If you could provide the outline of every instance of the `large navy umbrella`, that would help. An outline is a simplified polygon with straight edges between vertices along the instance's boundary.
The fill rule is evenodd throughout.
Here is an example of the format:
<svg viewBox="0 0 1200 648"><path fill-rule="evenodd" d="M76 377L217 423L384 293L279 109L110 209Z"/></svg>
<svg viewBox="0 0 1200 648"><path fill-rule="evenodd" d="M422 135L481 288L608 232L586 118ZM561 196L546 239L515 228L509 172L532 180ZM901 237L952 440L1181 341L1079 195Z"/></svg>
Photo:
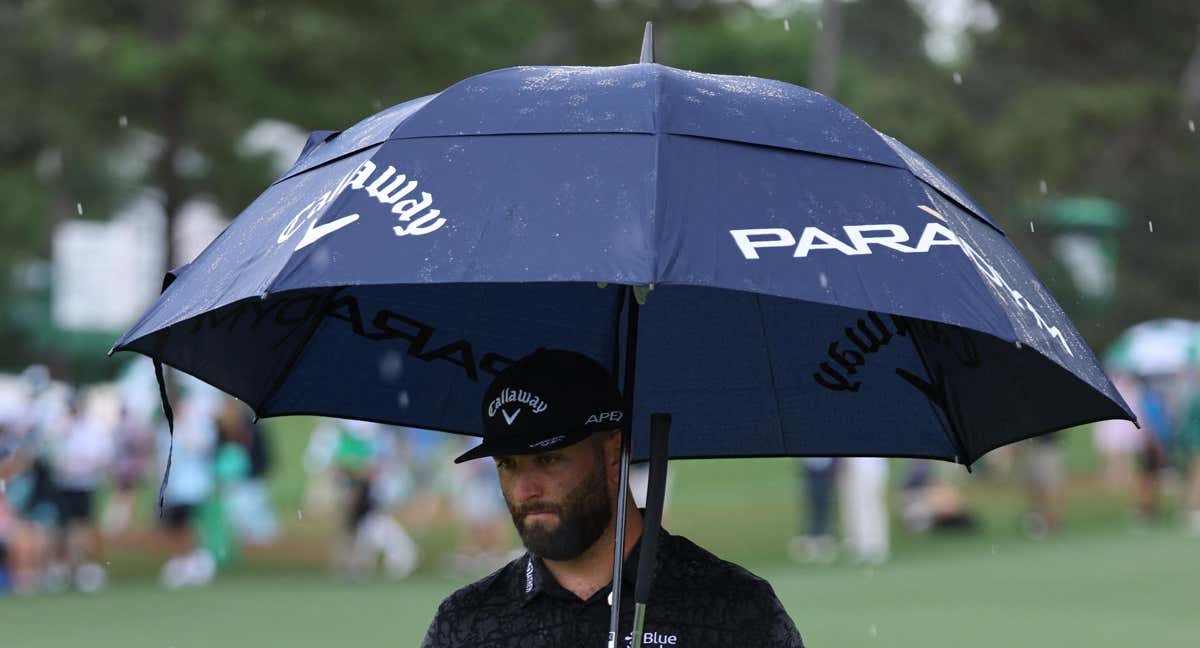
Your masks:
<svg viewBox="0 0 1200 648"><path fill-rule="evenodd" d="M616 67L519 67L488 72L374 115L344 131L315 133L297 161L191 263L173 274L160 298L114 348L146 354L240 397L260 416L303 414L356 418L465 434L480 435L480 399L493 374L538 347L569 347L611 364L626 390L635 448L643 458L650 412L673 414L670 458L864 455L938 458L968 464L995 447L1055 429L1102 419L1133 418L1084 341L993 219L924 158L821 94L776 80L694 73L648 62Z"/></svg>

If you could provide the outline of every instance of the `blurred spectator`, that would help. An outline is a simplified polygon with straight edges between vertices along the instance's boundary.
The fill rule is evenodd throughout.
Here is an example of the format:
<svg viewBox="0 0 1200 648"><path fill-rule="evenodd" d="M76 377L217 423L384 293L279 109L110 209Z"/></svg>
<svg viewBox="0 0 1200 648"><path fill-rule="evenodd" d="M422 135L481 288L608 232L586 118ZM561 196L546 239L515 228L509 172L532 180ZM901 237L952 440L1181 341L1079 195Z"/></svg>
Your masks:
<svg viewBox="0 0 1200 648"><path fill-rule="evenodd" d="M1182 505L1186 527L1191 534L1200 537L1200 377L1193 374L1189 379L1190 394L1184 405L1184 410L1177 437L1177 452L1185 471L1186 483Z"/></svg>
<svg viewBox="0 0 1200 648"><path fill-rule="evenodd" d="M397 461L396 432L377 424L358 420L323 420L314 432L308 452L310 468L318 470L330 465L336 472L342 485L345 517L341 536L335 550L334 565L338 575L351 580L360 580L369 576L380 559L385 573L394 578L405 578L418 566L419 548L392 514L392 507L397 506L411 491L411 479L401 461Z"/></svg>
<svg viewBox="0 0 1200 648"><path fill-rule="evenodd" d="M1142 433L1141 451L1139 458L1139 473L1135 499L1138 518L1143 524L1158 517L1161 482L1164 473L1169 467L1169 451L1173 434L1173 424L1167 397L1168 378L1141 378L1135 400L1139 404L1132 406L1141 413Z"/></svg>
<svg viewBox="0 0 1200 648"><path fill-rule="evenodd" d="M1036 539L1044 538L1057 532L1061 527L1065 502L1064 492L1065 472L1061 433L1055 432L1028 439L1019 445L1023 463L1023 475L1031 508L1022 517L1022 529L1027 536Z"/></svg>
<svg viewBox="0 0 1200 648"><path fill-rule="evenodd" d="M127 530L132 520L137 486L141 485L153 460L155 448L154 429L150 423L137 415L134 409L123 403L120 415L115 431L116 456L113 466L113 490L108 500L101 522L103 530L109 534L117 534Z"/></svg>
<svg viewBox="0 0 1200 648"><path fill-rule="evenodd" d="M449 481L445 486L450 496L452 509L458 521L458 538L450 566L452 573L462 576L493 570L512 559L511 521L499 484L497 472L492 461L469 461L454 465L444 475ZM453 451L457 454L476 444L478 440L471 440L465 443L456 443Z"/></svg>
<svg viewBox="0 0 1200 648"><path fill-rule="evenodd" d="M253 421L251 412L239 401L227 397L216 416L220 443L217 462L218 472L223 478L225 513L239 541L259 545L273 541L279 533L279 523L272 504L267 479L272 463L268 439L261 427Z"/></svg>
<svg viewBox="0 0 1200 648"><path fill-rule="evenodd" d="M839 495L844 531L844 543L850 558L853 562L874 565L882 564L888 560L890 552L890 535L887 502L888 459L873 457L850 457L842 460L840 470L840 491Z"/></svg>
<svg viewBox="0 0 1200 648"><path fill-rule="evenodd" d="M833 530L833 517L838 459L814 457L801 459L796 465L803 470L801 499L807 504L802 507L802 528L800 534L792 538L789 544L789 555L798 562L831 562L836 558L838 550Z"/></svg>
<svg viewBox="0 0 1200 648"><path fill-rule="evenodd" d="M1134 486L1136 475L1135 460L1143 441L1142 433L1132 422L1121 420L1110 420L1097 422L1093 428L1094 444L1102 459L1104 483L1111 492L1128 492ZM1113 379L1114 386L1134 411L1135 416L1142 421L1146 420L1138 396L1138 383L1133 377L1126 374L1117 374Z"/></svg>
<svg viewBox="0 0 1200 648"><path fill-rule="evenodd" d="M416 428L398 428L398 433L402 435L403 459L412 480L412 491L405 504L405 520L419 530L425 529L432 525L437 517L441 508L441 500L437 492L438 477L444 471L445 465L444 451L449 436L444 433Z"/></svg>
<svg viewBox="0 0 1200 648"><path fill-rule="evenodd" d="M94 592L103 586L107 575L101 565L102 545L95 518L95 496L114 458L116 450L110 430L94 421L84 410L82 394L76 393L70 400L67 416L51 435L49 451L59 534L56 560L63 561L50 566L51 574L56 579L67 576L81 592Z"/></svg>
<svg viewBox="0 0 1200 648"><path fill-rule="evenodd" d="M160 520L163 542L172 556L163 567L160 576L162 584L169 589L207 584L215 576L216 564L214 556L199 543L194 525L201 507L214 490L214 457L217 441L217 430L207 408L195 399L189 397L171 399L175 406L175 425L173 442L165 425L159 431L159 452L163 467L170 459L170 473L163 494L163 508Z"/></svg>
<svg viewBox="0 0 1200 648"><path fill-rule="evenodd" d="M921 459L911 461L909 472L902 487L902 502L901 518L905 528L912 533L924 533L930 531L969 531L979 528L976 516L969 510L959 488L948 479L941 477L935 467L942 467L944 463Z"/></svg>

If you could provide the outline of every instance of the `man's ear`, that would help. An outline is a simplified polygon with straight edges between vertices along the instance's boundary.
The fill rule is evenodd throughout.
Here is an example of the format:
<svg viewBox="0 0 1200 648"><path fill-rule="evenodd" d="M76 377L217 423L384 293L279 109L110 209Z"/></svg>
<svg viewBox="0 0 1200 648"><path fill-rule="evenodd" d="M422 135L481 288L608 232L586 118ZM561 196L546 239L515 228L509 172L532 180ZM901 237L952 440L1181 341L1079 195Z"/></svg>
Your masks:
<svg viewBox="0 0 1200 648"><path fill-rule="evenodd" d="M619 483L620 476L621 444L622 434L619 429L600 433L606 435L603 442L606 472L609 482L614 485Z"/></svg>

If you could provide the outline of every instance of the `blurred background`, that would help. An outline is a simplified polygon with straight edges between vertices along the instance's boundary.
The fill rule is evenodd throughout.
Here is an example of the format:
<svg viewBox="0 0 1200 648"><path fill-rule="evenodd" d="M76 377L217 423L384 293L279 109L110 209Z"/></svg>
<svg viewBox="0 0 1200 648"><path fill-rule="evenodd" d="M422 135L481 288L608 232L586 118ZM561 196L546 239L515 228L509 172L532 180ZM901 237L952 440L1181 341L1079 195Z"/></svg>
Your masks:
<svg viewBox="0 0 1200 648"><path fill-rule="evenodd" d="M674 0L440 1L8 0L0 4L0 554L0 644L8 646L417 645L441 597L508 561L519 547L489 462L451 466L468 440L429 432L299 416L255 422L243 406L200 382L178 376L174 462L161 517L156 507L167 442L152 367L143 357L105 357L110 346L158 294L165 270L189 261L296 157L312 129L341 129L402 100L437 92L465 77L510 65L618 65L637 61L644 21L655 21L658 62L699 71L776 78L824 92L939 165L995 217L1098 352L1144 425L1100 423L994 451L969 474L958 466L908 460L752 460L673 463L665 525L770 580L811 646L1199 645L1200 634L1200 324L1200 4L1173 0Z"/></svg>

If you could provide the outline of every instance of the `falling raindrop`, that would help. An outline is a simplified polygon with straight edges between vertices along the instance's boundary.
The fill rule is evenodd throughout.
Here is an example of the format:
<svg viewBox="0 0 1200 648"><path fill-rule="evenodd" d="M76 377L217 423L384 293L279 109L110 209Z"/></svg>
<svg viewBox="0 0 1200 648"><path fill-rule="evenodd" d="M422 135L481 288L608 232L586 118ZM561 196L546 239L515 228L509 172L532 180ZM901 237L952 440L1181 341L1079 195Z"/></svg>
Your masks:
<svg viewBox="0 0 1200 648"><path fill-rule="evenodd" d="M390 350L381 356L379 366L380 378L385 381L394 381L399 377L403 369L403 357L398 351Z"/></svg>
<svg viewBox="0 0 1200 648"><path fill-rule="evenodd" d="M403 409L409 408L410 403L410 399L408 394L406 390L402 390L399 394L398 399L399 406Z"/></svg>
<svg viewBox="0 0 1200 648"><path fill-rule="evenodd" d="M817 28L819 31L823 31L824 27L823 21L822 19L818 19L816 23Z"/></svg>
<svg viewBox="0 0 1200 648"><path fill-rule="evenodd" d="M1043 179L1039 181L1039 190L1042 195L1046 195L1048 192L1048 186L1046 181Z"/></svg>
<svg viewBox="0 0 1200 648"><path fill-rule="evenodd" d="M383 107L383 103L381 99L375 98L372 103L373 110L380 111Z"/></svg>
<svg viewBox="0 0 1200 648"><path fill-rule="evenodd" d="M962 76L960 72L953 72L953 80L956 85L961 85L963 81Z"/></svg>
<svg viewBox="0 0 1200 648"><path fill-rule="evenodd" d="M993 556L998 555L997 548L995 544L991 544L991 553Z"/></svg>
<svg viewBox="0 0 1200 648"><path fill-rule="evenodd" d="M828 280L827 276L823 271L819 275L819 280L820 284L823 289L828 289Z"/></svg>
<svg viewBox="0 0 1200 648"><path fill-rule="evenodd" d="M1149 232L1153 233L1154 230L1152 221L1148 221L1148 226Z"/></svg>
<svg viewBox="0 0 1200 648"><path fill-rule="evenodd" d="M783 22L785 31L790 31L790 24L789 20L785 18Z"/></svg>
<svg viewBox="0 0 1200 648"><path fill-rule="evenodd" d="M4 494L6 491L6 480L2 479L0 479L0 495Z"/></svg>
<svg viewBox="0 0 1200 648"><path fill-rule="evenodd" d="M83 215L83 211L82 204L77 202L77 214L81 216Z"/></svg>
<svg viewBox="0 0 1200 648"><path fill-rule="evenodd" d="M296 513L297 519L298 520L302 520L303 518L303 513L301 509L297 509Z"/></svg>
<svg viewBox="0 0 1200 648"><path fill-rule="evenodd" d="M128 120L126 115L120 115L118 119L118 123L120 128L126 128L128 125Z"/></svg>
<svg viewBox="0 0 1200 648"><path fill-rule="evenodd" d="M1196 125L1194 120L1188 120L1188 128L1190 132L1196 132Z"/></svg>
<svg viewBox="0 0 1200 648"><path fill-rule="evenodd" d="M875 624L871 624L868 629L868 636L872 638L877 638L878 634L877 628Z"/></svg>
<svg viewBox="0 0 1200 648"><path fill-rule="evenodd" d="M1029 223L1030 231L1031 233L1035 232L1035 227L1033 221L1030 221Z"/></svg>

